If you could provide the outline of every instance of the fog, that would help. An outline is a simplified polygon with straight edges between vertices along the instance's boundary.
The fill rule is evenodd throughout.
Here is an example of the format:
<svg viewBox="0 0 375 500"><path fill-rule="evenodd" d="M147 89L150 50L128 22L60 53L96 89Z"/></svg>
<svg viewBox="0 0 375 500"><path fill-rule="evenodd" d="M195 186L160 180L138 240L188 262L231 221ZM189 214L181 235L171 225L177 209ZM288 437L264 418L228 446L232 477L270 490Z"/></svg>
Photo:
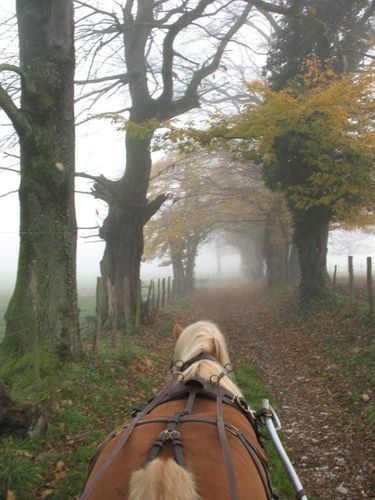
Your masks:
<svg viewBox="0 0 375 500"><path fill-rule="evenodd" d="M124 140L123 133L117 131L114 126L104 120L87 122L84 126L77 126L77 155L76 170L94 175L104 173L108 178L115 179L122 175L124 166ZM90 195L90 181L77 178L76 193L76 201L78 228L78 242L77 265L79 287L94 287L96 277L99 273L99 263L103 254L104 244L97 235L98 229L107 213L106 205ZM13 288L16 275L19 240L18 230L19 224L19 206L17 192L19 176L13 172L0 171L0 291L9 293ZM353 254L355 270L364 269L366 256L375 256L374 235L360 231L347 232L336 230L331 233L329 244L328 267L330 272L336 264L339 272L345 272L347 256ZM217 268L216 246L211 243L203 246L200 250L196 268L196 278L207 278L216 274ZM226 247L223 251L221 266L223 275L237 277L241 275L239 254L234 248ZM172 276L171 267L159 267L157 262L149 263L143 262L141 272L143 279ZM2 0L1 7L4 15L14 12L14 0ZM4 131L9 125L2 112L1 121ZM17 44L12 44L13 50L17 52ZM115 106L114 98L111 98L111 107ZM236 57L233 51L231 57ZM12 193L4 197L7 192Z"/></svg>
<svg viewBox="0 0 375 500"><path fill-rule="evenodd" d="M346 274L348 255L354 255L354 270L357 275L365 272L367 255L375 258L375 236L359 230L349 232L336 230L330 233L328 260L328 269L331 274L336 264L339 274ZM99 274L99 264L105 245L95 237L95 243L89 243L90 239L79 238L77 259L78 285L81 290L94 289L96 278ZM1 280L0 289L1 293L10 293L14 285L16 274L18 251L18 233L10 227L8 232L2 230L11 219L6 217L1 219L2 234L0 256L0 274ZM202 246L197 259L196 272L196 277L200 279L208 279L217 276L218 269L216 243L211 242ZM241 279L241 260L239 254L235 248L225 244L221 249L221 278ZM160 266L158 261L152 262L143 262L141 268L141 278L147 280L153 278L159 278L172 276L171 266ZM85 204L79 202L78 207L79 216L89 218L86 212L90 208ZM16 196L13 202L14 216L19 209ZM87 213L95 223L96 212L93 208L94 214Z"/></svg>

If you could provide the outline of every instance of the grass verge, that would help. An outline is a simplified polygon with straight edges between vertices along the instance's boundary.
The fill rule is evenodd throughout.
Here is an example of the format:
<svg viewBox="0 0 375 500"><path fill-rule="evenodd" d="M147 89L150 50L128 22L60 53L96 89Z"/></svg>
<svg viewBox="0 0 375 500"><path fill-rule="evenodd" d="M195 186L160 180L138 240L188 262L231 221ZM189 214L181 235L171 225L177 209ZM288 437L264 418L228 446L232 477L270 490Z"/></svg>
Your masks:
<svg viewBox="0 0 375 500"><path fill-rule="evenodd" d="M262 381L255 366L247 363L240 366L235 373L236 382L241 389L251 408L256 409L262 408L262 399L269 399L272 406L276 406L274 397L270 390ZM273 444L267 440L265 448L269 459L269 468L273 486L282 500L294 499L295 495L294 491L283 465L278 456ZM281 434L283 443L289 455L290 453ZM264 434L267 435L266 429Z"/></svg>
<svg viewBox="0 0 375 500"><path fill-rule="evenodd" d="M7 437L0 439L0 499L7 498L7 492L13 492L17 500L36 498L48 498L48 500L61 500L74 499L80 493L87 474L87 465L97 446L112 429L128 417L132 408L148 399L153 388L151 376L147 369L154 366L153 355L135 343L128 343L125 347L115 350L103 342L99 353L88 352L84 358L78 361L68 363L44 379L39 397L48 409L49 417L49 427L46 437L30 439L17 437ZM18 372L17 377L13 378L12 395L15 399L24 402L35 398L35 390L30 384L30 373L25 369L22 374ZM12 382L8 377L5 382Z"/></svg>

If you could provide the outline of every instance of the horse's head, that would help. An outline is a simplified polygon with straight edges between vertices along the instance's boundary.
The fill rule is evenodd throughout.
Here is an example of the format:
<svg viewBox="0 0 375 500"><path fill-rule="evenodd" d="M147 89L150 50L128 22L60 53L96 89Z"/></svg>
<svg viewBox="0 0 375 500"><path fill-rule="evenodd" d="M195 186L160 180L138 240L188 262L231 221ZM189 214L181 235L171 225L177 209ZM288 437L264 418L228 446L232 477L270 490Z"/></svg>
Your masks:
<svg viewBox="0 0 375 500"><path fill-rule="evenodd" d="M174 324L173 335L176 341L174 356L174 364L178 361L180 365L185 363L204 353L208 354L216 360L200 359L181 371L185 380L198 376L209 379L212 375L219 376L221 375L225 366L230 365L230 361L225 339L223 335L214 323L207 321L199 321L184 328L178 323ZM231 380L230 375L222 378L220 383L237 395L241 394L239 390Z"/></svg>
<svg viewBox="0 0 375 500"><path fill-rule="evenodd" d="M199 321L192 324L184 329L179 323L175 323L173 330L173 336L176 341L174 360L178 360L187 361L202 353L206 353L216 358L221 365L225 365L230 362L225 340L223 335L215 324L209 321Z"/></svg>

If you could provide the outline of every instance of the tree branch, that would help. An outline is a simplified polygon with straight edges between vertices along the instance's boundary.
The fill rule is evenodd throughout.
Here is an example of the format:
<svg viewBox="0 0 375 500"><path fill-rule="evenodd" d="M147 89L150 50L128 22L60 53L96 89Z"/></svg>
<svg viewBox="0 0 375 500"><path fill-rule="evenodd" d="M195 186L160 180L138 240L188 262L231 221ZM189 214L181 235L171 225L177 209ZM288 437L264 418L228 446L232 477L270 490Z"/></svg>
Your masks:
<svg viewBox="0 0 375 500"><path fill-rule="evenodd" d="M235 34L246 21L248 15L252 8L252 5L248 4L245 8L242 13L228 30L226 34L222 38L210 62L194 72L192 78L187 86L183 97L169 104L169 107L160 97L158 101L161 105L159 109L159 117L162 121L174 117L195 107L199 107L199 100L198 89L203 79L216 71L219 65L227 45Z"/></svg>
<svg viewBox="0 0 375 500"><path fill-rule="evenodd" d="M14 104L13 100L6 90L0 85L0 108L2 108L8 117L11 121L19 137L26 137L31 134L32 130L31 125L21 110ZM25 82L27 81L26 76L22 69L14 65L8 64L0 64L0 72L6 71L10 71L18 74Z"/></svg>
<svg viewBox="0 0 375 500"><path fill-rule="evenodd" d="M144 217L144 223L146 224L149 219L158 211L165 201L169 198L169 194L165 193L158 195L155 199L148 203L148 204L145 210Z"/></svg>
<svg viewBox="0 0 375 500"><path fill-rule="evenodd" d="M0 171L1 170L9 171L15 173L20 174L20 171L12 168L6 167L0 167Z"/></svg>
<svg viewBox="0 0 375 500"><path fill-rule="evenodd" d="M85 80L75 80L75 84L79 85L94 84L112 80L117 79L115 80L120 80L124 84L129 82L130 75L127 73L119 73L121 74L116 74L103 77L94 78L90 78Z"/></svg>
<svg viewBox="0 0 375 500"><path fill-rule="evenodd" d="M11 194L18 193L18 188L17 190L13 190L1 195L0 194L0 198L3 198Z"/></svg>
<svg viewBox="0 0 375 500"><path fill-rule="evenodd" d="M263 0L244 0L250 3L259 10L262 10L279 14L286 15L293 15L298 14L303 3L303 0L295 0L292 6L288 7L284 7L275 5L274 3L270 3Z"/></svg>
<svg viewBox="0 0 375 500"><path fill-rule="evenodd" d="M30 123L25 116L21 110L17 108L12 99L0 84L0 108L2 108L8 117L11 121L19 137L28 137L32 132L32 128Z"/></svg>

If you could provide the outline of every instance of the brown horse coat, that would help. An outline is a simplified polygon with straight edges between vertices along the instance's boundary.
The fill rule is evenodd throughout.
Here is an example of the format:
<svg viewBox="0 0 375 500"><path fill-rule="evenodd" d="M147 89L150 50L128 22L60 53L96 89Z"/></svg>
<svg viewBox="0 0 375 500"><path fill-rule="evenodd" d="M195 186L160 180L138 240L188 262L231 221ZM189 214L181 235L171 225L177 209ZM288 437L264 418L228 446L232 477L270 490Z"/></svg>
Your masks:
<svg viewBox="0 0 375 500"><path fill-rule="evenodd" d="M227 472L219 439L217 425L208 423L182 422L178 426L182 439L187 468L194 476L198 492L202 500L227 500L231 498ZM166 423L150 423L137 425L124 446L114 458L90 496L90 500L124 500L128 498L130 477L133 472L143 467L150 450L160 432L166 428ZM249 453L239 438L227 430L228 439L231 453L240 500L267 500L268 497L257 469ZM224 421L241 431L257 450L265 460L265 455L252 426L243 413L230 405L223 404ZM160 417L170 417L176 412L184 408L186 400L173 400L158 406L141 419L143 421ZM205 398L197 397L191 416L212 420L216 418L216 402ZM102 449L90 474L86 487L92 483L100 466L121 437L123 430L122 426ZM173 457L172 447L169 441L161 450L159 458Z"/></svg>

